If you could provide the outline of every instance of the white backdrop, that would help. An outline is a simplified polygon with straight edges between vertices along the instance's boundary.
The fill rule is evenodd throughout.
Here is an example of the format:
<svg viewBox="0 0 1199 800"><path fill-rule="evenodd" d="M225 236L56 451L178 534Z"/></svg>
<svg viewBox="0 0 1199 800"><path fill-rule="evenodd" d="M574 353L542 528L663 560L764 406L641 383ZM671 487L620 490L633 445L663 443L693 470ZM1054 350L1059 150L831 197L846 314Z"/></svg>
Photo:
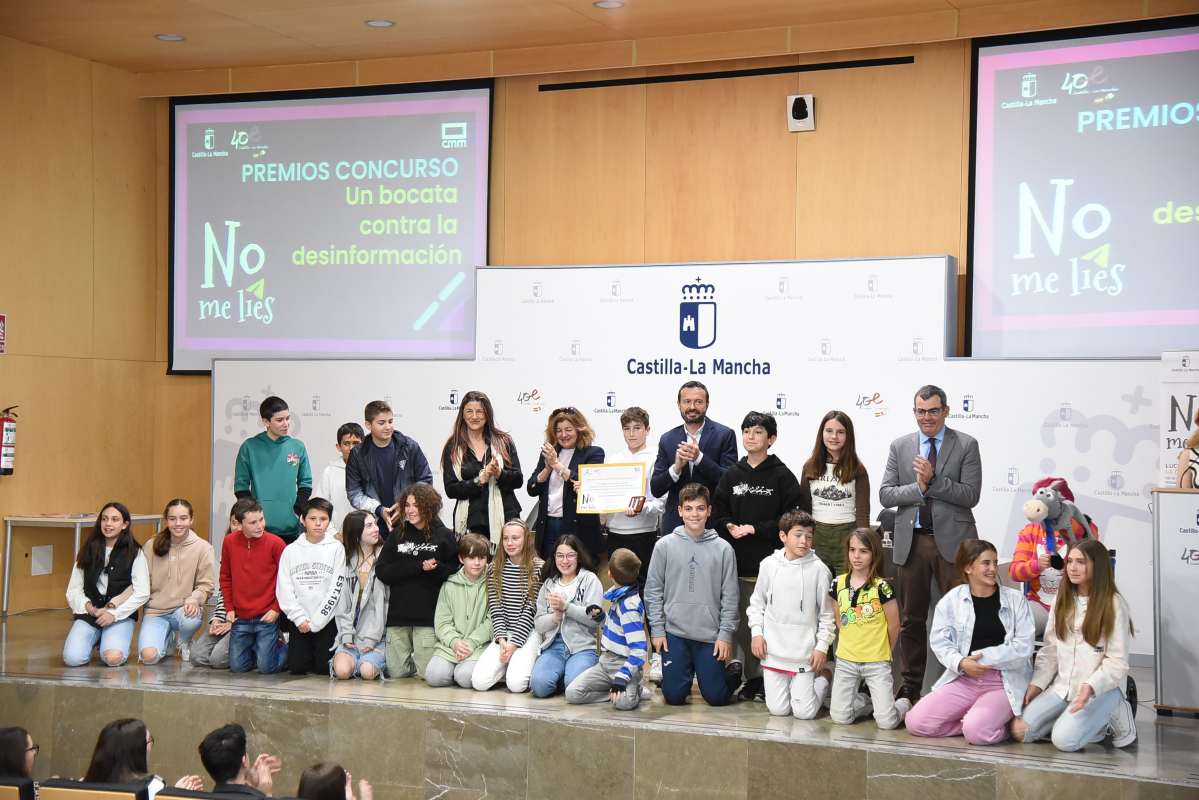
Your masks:
<svg viewBox="0 0 1199 800"><path fill-rule="evenodd" d="M772 411L779 419L779 438L774 451L797 471L812 448L819 419L830 408L844 409L854 419L859 453L871 472L873 513L890 440L915 428L910 412L912 391L927 382L946 389L953 412L949 424L980 439L985 488L977 511L980 533L1010 555L1030 484L1045 473L1067 477L1083 510L1095 518L1108 545L1118 550L1118 580L1129 599L1138 631L1133 652L1153 653L1149 496L1157 477L1157 361L989 362L943 358L947 323L940 309L957 307L947 290L953 262L940 257L870 261L572 268L480 269L477 362L215 361L213 373L213 522L227 518L232 494L233 462L241 440L260 431L256 406L267 393L283 396L292 407L293 434L306 443L316 476L333 456L335 429L345 421L360 421L365 402L382 396L394 406L398 428L421 442L440 489L439 459L462 395L471 388L485 391L495 404L498 424L514 436L526 475L535 462L548 412L561 405L575 405L589 418L601 447L622 448L618 416L626 406L641 405L651 413L651 437L680 423L674 401L679 384L694 377L711 390L711 417L735 428L748 410ZM687 315L696 318L695 329L679 334ZM741 364L739 374L727 374L727 363ZM518 492L526 511L532 501Z"/></svg>

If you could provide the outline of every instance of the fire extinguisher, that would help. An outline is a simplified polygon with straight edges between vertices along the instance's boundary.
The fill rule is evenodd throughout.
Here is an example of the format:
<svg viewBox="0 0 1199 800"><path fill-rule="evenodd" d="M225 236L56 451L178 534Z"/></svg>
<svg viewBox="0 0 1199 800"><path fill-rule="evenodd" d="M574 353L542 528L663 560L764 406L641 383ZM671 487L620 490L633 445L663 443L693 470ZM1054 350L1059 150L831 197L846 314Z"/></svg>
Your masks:
<svg viewBox="0 0 1199 800"><path fill-rule="evenodd" d="M12 406L0 410L0 426L2 426L2 436L0 436L0 476L12 475L14 473L15 457L16 423L17 414L14 410L20 406Z"/></svg>

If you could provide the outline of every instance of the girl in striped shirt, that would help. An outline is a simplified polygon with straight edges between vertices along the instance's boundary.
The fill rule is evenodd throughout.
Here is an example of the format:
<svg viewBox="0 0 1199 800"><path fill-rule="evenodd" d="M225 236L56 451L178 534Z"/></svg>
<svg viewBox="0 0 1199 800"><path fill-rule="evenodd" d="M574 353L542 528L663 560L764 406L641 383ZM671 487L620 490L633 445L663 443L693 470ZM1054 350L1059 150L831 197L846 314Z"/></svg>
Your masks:
<svg viewBox="0 0 1199 800"><path fill-rule="evenodd" d="M533 667L540 649L540 637L534 629L534 616L543 562L535 555L531 532L522 520L510 520L504 524L501 534L501 545L487 575L487 600L494 631L493 642L482 652L472 678L473 687L480 691L489 690L504 678L510 692L520 693L528 690Z"/></svg>

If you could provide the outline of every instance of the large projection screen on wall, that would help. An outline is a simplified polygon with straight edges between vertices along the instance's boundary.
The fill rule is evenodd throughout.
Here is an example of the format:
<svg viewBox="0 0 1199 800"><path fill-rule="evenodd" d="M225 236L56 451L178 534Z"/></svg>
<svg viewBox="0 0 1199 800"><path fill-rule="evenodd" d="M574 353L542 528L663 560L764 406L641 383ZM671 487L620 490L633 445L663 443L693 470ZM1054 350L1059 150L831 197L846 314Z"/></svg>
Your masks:
<svg viewBox="0 0 1199 800"><path fill-rule="evenodd" d="M977 357L1158 357L1162 351L1199 343L1199 90L1199 19L1192 17L1152 29L1107 29L1043 35L976 42L971 271L971 354Z"/></svg>
<svg viewBox="0 0 1199 800"><path fill-rule="evenodd" d="M208 372L214 357L472 358L474 354L475 269L486 262L491 86L488 82L384 92L172 101L171 372Z"/></svg>

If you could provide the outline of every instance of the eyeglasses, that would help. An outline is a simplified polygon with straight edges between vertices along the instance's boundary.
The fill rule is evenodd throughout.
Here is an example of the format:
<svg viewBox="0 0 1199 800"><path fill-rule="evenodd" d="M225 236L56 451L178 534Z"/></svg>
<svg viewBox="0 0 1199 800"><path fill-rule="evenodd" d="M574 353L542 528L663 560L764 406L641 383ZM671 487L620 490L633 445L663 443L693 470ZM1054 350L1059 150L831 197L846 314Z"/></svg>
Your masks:
<svg viewBox="0 0 1199 800"><path fill-rule="evenodd" d="M25 752L32 752L36 754L40 752L40 745L36 743L26 749Z"/></svg>
<svg viewBox="0 0 1199 800"><path fill-rule="evenodd" d="M944 407L936 407L934 408L923 409L917 408L913 408L913 413L918 417L935 417L940 416L943 411L945 410Z"/></svg>
<svg viewBox="0 0 1199 800"><path fill-rule="evenodd" d="M573 552L561 553L556 553L554 557L558 560L570 561L574 561L578 559L578 554L572 551Z"/></svg>

